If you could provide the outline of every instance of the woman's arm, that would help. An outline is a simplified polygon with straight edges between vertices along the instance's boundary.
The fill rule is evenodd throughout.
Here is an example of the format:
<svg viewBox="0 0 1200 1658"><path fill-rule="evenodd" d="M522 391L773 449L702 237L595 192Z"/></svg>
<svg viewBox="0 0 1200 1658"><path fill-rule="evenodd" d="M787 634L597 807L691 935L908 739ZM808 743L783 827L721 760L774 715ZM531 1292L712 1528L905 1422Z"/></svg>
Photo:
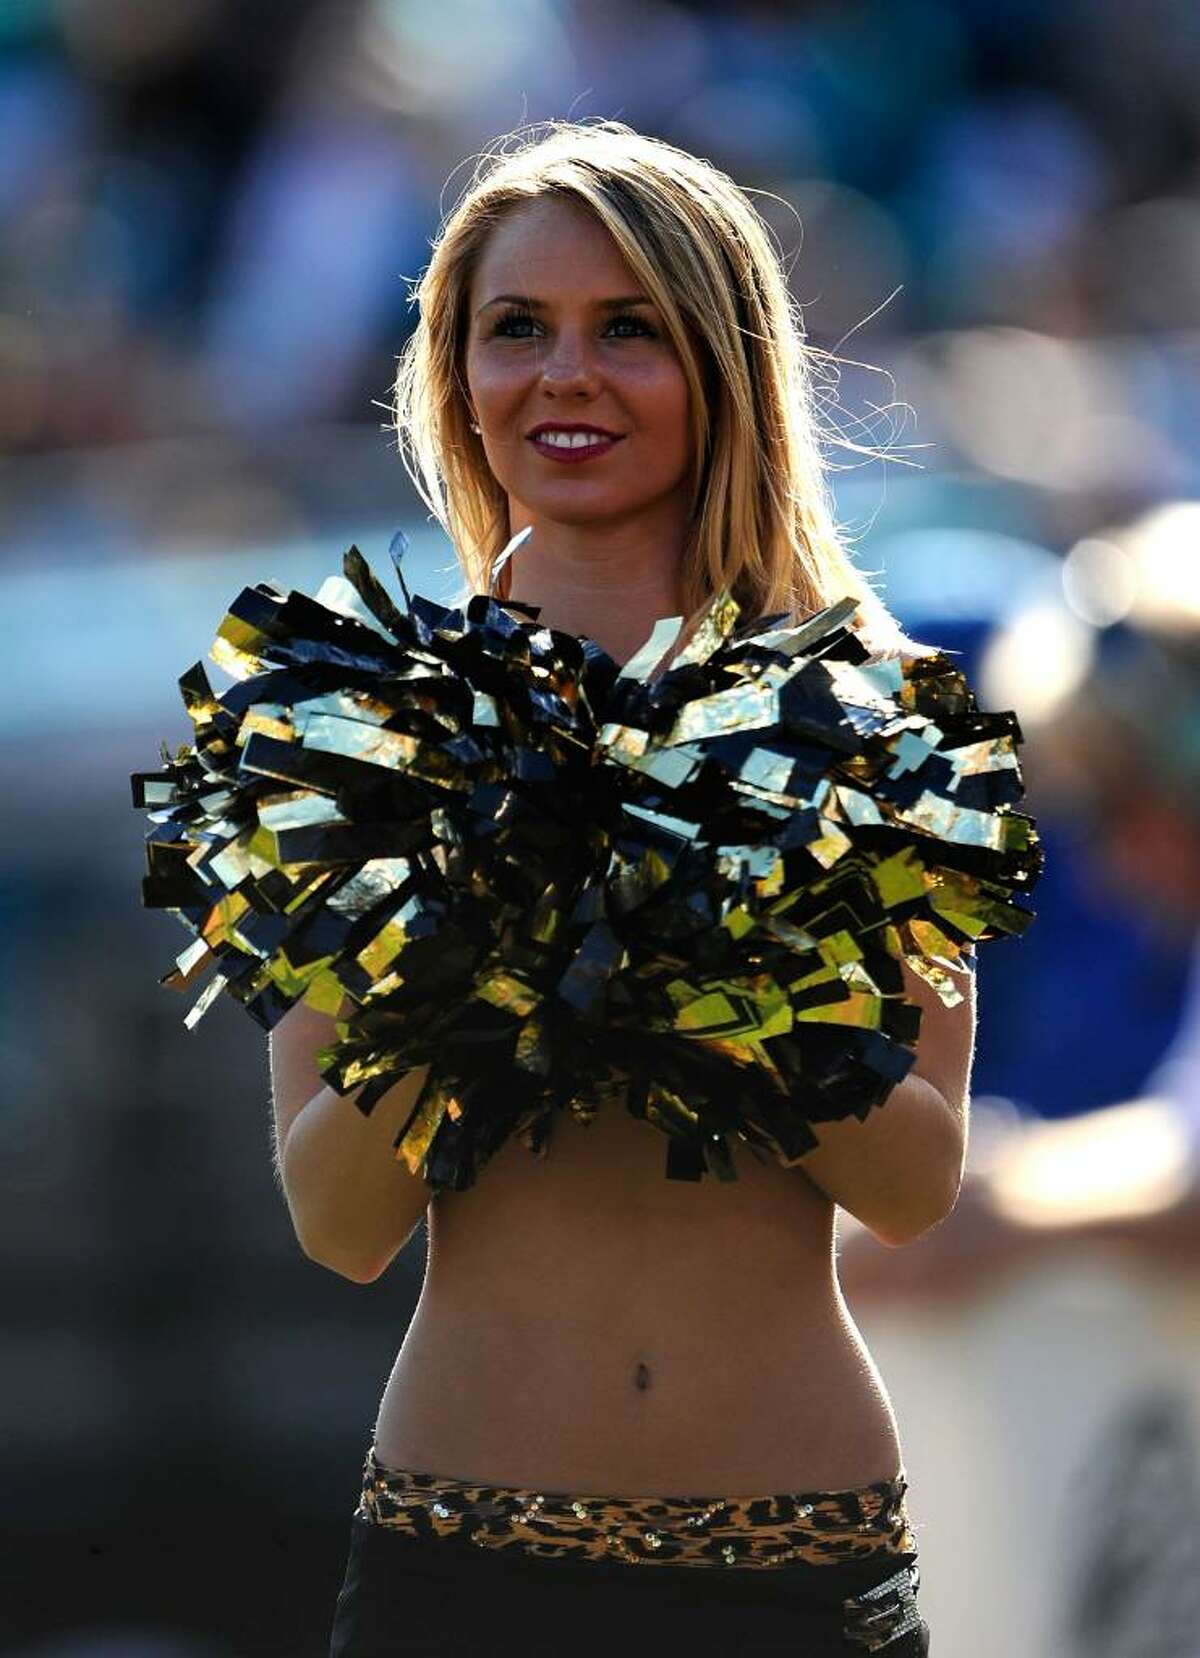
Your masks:
<svg viewBox="0 0 1200 1658"><path fill-rule="evenodd" d="M427 1183L394 1156L394 1142L409 1115L427 1075L425 1068L409 1073L377 1102L369 1116L363 1116L351 1095L341 1096L323 1082L314 1057L317 1049L335 1040L334 1020L301 1003L292 1008L270 1034L270 1060L275 1130L275 1167L299 1243L308 1257L356 1283L377 1280L408 1240L432 1198Z"/></svg>
<svg viewBox="0 0 1200 1658"><path fill-rule="evenodd" d="M969 1089L975 1034L975 984L971 971L954 971L952 976L965 999L954 1008L946 1008L934 990L905 963L903 969L907 995L924 1010L915 1066L864 1123L856 1119L813 1125L819 1147L803 1157L798 1167L821 1191L856 1217L883 1243L895 1248L916 1239L943 1220L953 1209L962 1181L967 1146Z"/></svg>

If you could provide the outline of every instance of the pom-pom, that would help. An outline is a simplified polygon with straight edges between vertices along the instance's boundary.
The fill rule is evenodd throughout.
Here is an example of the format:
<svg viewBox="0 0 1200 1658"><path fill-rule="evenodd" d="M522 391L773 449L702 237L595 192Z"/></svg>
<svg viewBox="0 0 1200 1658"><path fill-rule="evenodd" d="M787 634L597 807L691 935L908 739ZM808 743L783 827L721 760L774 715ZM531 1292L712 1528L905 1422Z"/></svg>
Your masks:
<svg viewBox="0 0 1200 1658"><path fill-rule="evenodd" d="M904 960L951 1006L961 997L950 972L974 943L1024 931L1042 856L1032 820L1014 809L1022 794L1015 715L980 711L962 675L942 653L875 661L850 626L857 603L848 597L798 625L777 617L740 628L735 601L718 593L690 631L665 622L623 670L593 643L539 625L535 613L479 596L462 611L408 596L397 606L354 547L317 599L263 585L243 590L223 622L210 655L236 682L218 697L198 663L179 682L196 734L155 772L133 775L134 805L150 810L143 903L172 911L195 936L163 982L183 987L210 965L218 969L186 1019L193 1025L223 989L268 1030L301 998L335 1017L336 1040L317 1055L325 1080L367 1112L406 1071L428 1064L431 1074L395 1147L434 1189L464 1189L511 1134L541 1153L561 1108L588 1122L600 1105L623 1106L667 1135L667 1176L736 1178L729 1137L791 1165L817 1144L811 1124L869 1114L913 1065L921 1013L903 992Z"/></svg>

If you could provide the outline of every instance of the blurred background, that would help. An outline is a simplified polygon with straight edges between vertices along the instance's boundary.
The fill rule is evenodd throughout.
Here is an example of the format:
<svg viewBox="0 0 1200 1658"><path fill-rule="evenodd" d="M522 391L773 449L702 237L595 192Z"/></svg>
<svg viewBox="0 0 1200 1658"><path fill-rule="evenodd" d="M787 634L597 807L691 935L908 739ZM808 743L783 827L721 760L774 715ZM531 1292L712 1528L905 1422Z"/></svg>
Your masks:
<svg viewBox="0 0 1200 1658"><path fill-rule="evenodd" d="M413 321L407 290L480 145L526 118L612 116L706 155L752 188L785 247L812 342L844 359L821 399L841 520L910 632L959 652L987 705L1017 708L1048 861L1029 937L983 950L971 1181L953 1221L904 1252L845 1231L845 1290L892 1392L905 1442L935 1650L981 1658L1196 1658L1200 1569L1200 1229L1194 1219L1200 1084L1200 672L1200 11L1191 0L899 0L701 5L644 0L170 0L7 0L0 8L0 786L3 792L0 1206L4 1293L0 1651L26 1658L319 1658L325 1648L373 1413L421 1281L424 1231L381 1281L356 1287L302 1257L271 1175L266 1042L232 1003L185 1031L186 1000L156 986L188 938L169 917L139 909L143 821L131 811L128 775L191 734L174 682L206 649L240 586L264 578L313 592L355 540L383 575L393 530L410 534L414 585L441 595L453 581L451 553L408 487L386 419L394 359Z"/></svg>

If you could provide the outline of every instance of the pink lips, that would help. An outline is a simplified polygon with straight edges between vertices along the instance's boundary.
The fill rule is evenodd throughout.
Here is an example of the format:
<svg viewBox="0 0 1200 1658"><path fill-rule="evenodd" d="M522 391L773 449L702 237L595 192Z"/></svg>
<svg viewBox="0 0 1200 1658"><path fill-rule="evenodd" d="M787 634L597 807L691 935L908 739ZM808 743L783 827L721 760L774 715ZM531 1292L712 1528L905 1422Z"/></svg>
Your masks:
<svg viewBox="0 0 1200 1658"><path fill-rule="evenodd" d="M594 459L609 452L621 439L620 435L608 433L598 428L576 423L547 423L532 430L528 436L536 450L547 459L572 464ZM586 433L593 441L573 447L557 445L546 441L546 435L552 431Z"/></svg>

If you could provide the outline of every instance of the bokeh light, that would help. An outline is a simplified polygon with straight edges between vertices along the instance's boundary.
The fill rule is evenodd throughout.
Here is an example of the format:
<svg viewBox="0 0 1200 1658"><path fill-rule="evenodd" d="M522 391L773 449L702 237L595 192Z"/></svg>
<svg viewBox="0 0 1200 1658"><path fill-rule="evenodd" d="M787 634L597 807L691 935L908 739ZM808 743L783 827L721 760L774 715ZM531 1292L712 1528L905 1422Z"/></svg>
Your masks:
<svg viewBox="0 0 1200 1658"><path fill-rule="evenodd" d="M1159 1073L1196 997L1186 915L1169 940L1160 913L1168 863L1185 891L1190 841L1162 802L1200 752L1200 716L1183 694L1143 729L1137 798L1109 715L1077 696L1125 637L1150 628L1183 659L1200 628L1200 14L1195 1L863 0L788 5L656 0L295 0L281 7L208 0L13 0L0 6L0 777L5 803L0 1214L9 1318L3 1381L10 1599L1 1640L13 1657L318 1658L336 1590L356 1461L421 1280L420 1241L377 1289L347 1288L302 1258L270 1168L264 1044L235 1018L195 1036L156 981L179 944L138 902L143 856L127 778L185 732L176 679L204 655L234 593L266 579L316 594L353 540L386 578L392 532L406 529L411 586L442 598L460 585L452 551L404 476L386 406L432 236L489 143L525 119L614 117L706 156L746 187L779 242L805 327L837 521L910 636L954 653L986 708L1016 710L1048 855L1036 926L980 965L976 1145L1010 1221L1066 1235L1090 1216L1133 1227L1168 1211L1186 1174L1174 1101L1200 1075L1187 1048ZM1196 1302L1147 1269L1123 1301L1107 1256L1084 1249L1092 1278L1019 1273L971 1233L956 1264L971 1294L932 1311L897 1288L878 1328L920 1492L935 1650L987 1658L1126 1658L1073 1616L1062 1543L1087 1551L1067 1463L1047 1465L1081 1422L1097 1418L1075 1466L1108 1466L1115 1435L1096 1402L1106 1374L1140 1387L1175 1330L1198 1377ZM961 1467L974 1467L1016 1527L1004 1574L961 1521ZM1098 782L1129 805L1131 875L1102 882ZM1155 1557L1152 1503L1128 1574L1101 1548L1099 1582L1130 1582ZM950 1221L926 1252L893 1251L898 1273L955 1248ZM1140 1651L1178 1651L1144 1614ZM1193 1501L1177 1456L1171 1492Z"/></svg>

